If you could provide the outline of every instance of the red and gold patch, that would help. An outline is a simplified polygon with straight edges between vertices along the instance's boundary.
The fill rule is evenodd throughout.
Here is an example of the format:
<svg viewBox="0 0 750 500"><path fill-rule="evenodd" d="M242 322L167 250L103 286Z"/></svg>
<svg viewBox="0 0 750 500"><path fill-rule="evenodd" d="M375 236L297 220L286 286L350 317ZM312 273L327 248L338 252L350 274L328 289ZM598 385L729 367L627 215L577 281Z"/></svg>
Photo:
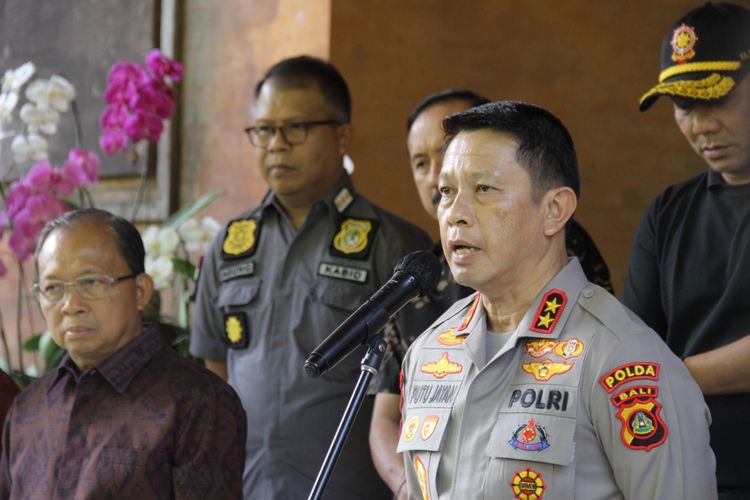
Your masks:
<svg viewBox="0 0 750 500"><path fill-rule="evenodd" d="M415 469L423 500L429 500L429 493L428 478L427 471L421 459L417 456L415 459Z"/></svg>
<svg viewBox="0 0 750 500"><path fill-rule="evenodd" d="M516 472L510 484L515 498L522 500L534 500L541 499L546 486L541 475L529 467Z"/></svg>
<svg viewBox="0 0 750 500"><path fill-rule="evenodd" d="M540 362L535 362L523 363L521 367L523 371L532 375L537 381L549 381L553 376L565 373L571 369L575 363L555 362L547 359Z"/></svg>
<svg viewBox="0 0 750 500"><path fill-rule="evenodd" d="M696 55L694 48L698 38L693 27L683 24L675 29L671 41L672 51L671 59L679 64L683 64Z"/></svg>
<svg viewBox="0 0 750 500"><path fill-rule="evenodd" d="M620 407L616 415L622 424L621 435L622 442L626 447L636 450L650 451L651 449L660 445L666 441L668 430L660 415L661 405L651 396L637 395L620 402Z"/></svg>
<svg viewBox="0 0 750 500"><path fill-rule="evenodd" d="M547 334L551 333L554 329L558 320L561 316L567 303L567 298L564 292L556 289L547 292L543 297L530 327L530 330L540 333Z"/></svg>
<svg viewBox="0 0 750 500"><path fill-rule="evenodd" d="M655 381L659 379L660 364L651 362L635 362L618 366L603 376L599 381L600 385L610 394L618 387L625 383L635 380L643 379Z"/></svg>
<svg viewBox="0 0 750 500"><path fill-rule="evenodd" d="M531 357L538 358L550 353L555 349L558 342L542 338L528 341L526 345L526 351Z"/></svg>
<svg viewBox="0 0 750 500"><path fill-rule="evenodd" d="M470 323L478 307L480 300L481 295L478 292L466 316L459 327L457 329L458 331L462 331L466 329Z"/></svg>
<svg viewBox="0 0 750 500"><path fill-rule="evenodd" d="M421 436L422 440L428 440L434 432L436 428L439 421L439 417L434 415L430 415L425 418L421 431Z"/></svg>
<svg viewBox="0 0 750 500"><path fill-rule="evenodd" d="M658 387L654 386L635 386L622 390L610 398L614 406L618 407L636 397L656 398L658 395Z"/></svg>
<svg viewBox="0 0 750 500"><path fill-rule="evenodd" d="M419 427L420 420L418 416L413 416L408 419L406 424L404 427L404 433L403 437L406 442L411 442L416 435Z"/></svg>
<svg viewBox="0 0 750 500"><path fill-rule="evenodd" d="M421 367L421 372L432 375L436 378L441 379L448 375L457 374L461 372L463 367L461 363L450 361L448 352L444 352L439 360L426 363Z"/></svg>
<svg viewBox="0 0 750 500"><path fill-rule="evenodd" d="M560 357L567 359L574 358L580 356L583 352L585 344L579 339L575 338L571 338L571 339L563 341L558 342L555 348L555 354Z"/></svg>
<svg viewBox="0 0 750 500"><path fill-rule="evenodd" d="M437 339L438 343L448 346L452 346L462 344L466 339L466 335L456 336L454 334L455 329L452 328L438 335Z"/></svg>

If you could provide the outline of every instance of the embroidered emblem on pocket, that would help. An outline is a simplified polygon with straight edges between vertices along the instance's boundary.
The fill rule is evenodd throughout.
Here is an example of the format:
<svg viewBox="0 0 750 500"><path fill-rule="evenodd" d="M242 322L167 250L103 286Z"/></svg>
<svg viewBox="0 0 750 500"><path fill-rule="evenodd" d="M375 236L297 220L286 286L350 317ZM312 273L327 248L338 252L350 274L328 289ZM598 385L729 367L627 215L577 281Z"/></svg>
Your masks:
<svg viewBox="0 0 750 500"><path fill-rule="evenodd" d="M516 472L510 484L515 497L520 500L536 500L541 499L546 486L541 475L529 467Z"/></svg>
<svg viewBox="0 0 750 500"><path fill-rule="evenodd" d="M256 245L258 229L259 227L257 221L253 219L234 220L228 225L225 237L222 246L222 257L231 259L243 257L253 254Z"/></svg>
<svg viewBox="0 0 750 500"><path fill-rule="evenodd" d="M404 440L407 442L411 442L416 435L419 427L420 420L418 416L412 416L407 422L404 429Z"/></svg>
<svg viewBox="0 0 750 500"><path fill-rule="evenodd" d="M540 426L534 419L530 419L527 424L520 425L514 432L511 438L508 442L513 448L524 451L541 451L549 447L547 433L544 427Z"/></svg>
<svg viewBox="0 0 750 500"><path fill-rule="evenodd" d="M341 222L338 231L334 237L332 242L330 251L332 255L343 257L358 259L365 259L367 255L377 228L377 221L373 220L348 218Z"/></svg>
<svg viewBox="0 0 750 500"><path fill-rule="evenodd" d="M247 321L247 315L243 312L238 313L229 313L224 315L225 334L225 338L230 348L244 348L248 346L249 342L249 335Z"/></svg>

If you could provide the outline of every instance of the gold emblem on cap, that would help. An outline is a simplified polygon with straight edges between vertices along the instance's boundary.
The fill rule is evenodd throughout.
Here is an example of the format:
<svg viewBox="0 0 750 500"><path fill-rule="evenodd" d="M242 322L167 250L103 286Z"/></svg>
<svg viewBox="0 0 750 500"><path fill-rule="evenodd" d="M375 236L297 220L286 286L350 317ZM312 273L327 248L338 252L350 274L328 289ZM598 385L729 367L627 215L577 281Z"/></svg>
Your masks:
<svg viewBox="0 0 750 500"><path fill-rule="evenodd" d="M368 242L368 235L372 228L372 222L365 220L353 219L349 218L342 223L341 228L334 238L333 244L336 249L345 254L350 254L362 252L367 246Z"/></svg>
<svg viewBox="0 0 750 500"><path fill-rule="evenodd" d="M239 255L251 249L255 243L255 234L257 226L256 221L252 219L235 221L230 224L227 231L227 235L223 243L223 251L229 255Z"/></svg>
<svg viewBox="0 0 750 500"><path fill-rule="evenodd" d="M693 50L698 38L693 27L683 24L675 29L672 36L671 45L673 50L671 58L674 61L681 64L692 58L696 55L694 50Z"/></svg>
<svg viewBox="0 0 750 500"><path fill-rule="evenodd" d="M234 344L235 344L241 341L243 336L243 330L241 322L234 316L229 316L226 320L225 327L227 338Z"/></svg>

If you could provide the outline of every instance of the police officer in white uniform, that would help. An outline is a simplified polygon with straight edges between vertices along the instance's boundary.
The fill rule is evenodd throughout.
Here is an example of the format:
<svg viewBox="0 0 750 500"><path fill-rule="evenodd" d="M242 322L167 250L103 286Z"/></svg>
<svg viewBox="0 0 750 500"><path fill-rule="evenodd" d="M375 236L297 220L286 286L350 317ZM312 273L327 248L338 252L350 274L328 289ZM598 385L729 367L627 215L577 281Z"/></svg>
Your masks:
<svg viewBox="0 0 750 500"><path fill-rule="evenodd" d="M545 110L522 102L502 101L481 106L446 118L444 125L449 137L439 184L441 195L438 212L443 250L456 281L479 292L457 302L415 341L404 360L402 426L398 450L404 453L409 498L436 499L697 499L716 499L715 460L709 445L710 416L698 387L682 363L654 333L604 289L588 282L576 258L566 257L564 227L576 209L579 187L578 165L572 140L561 122Z"/></svg>

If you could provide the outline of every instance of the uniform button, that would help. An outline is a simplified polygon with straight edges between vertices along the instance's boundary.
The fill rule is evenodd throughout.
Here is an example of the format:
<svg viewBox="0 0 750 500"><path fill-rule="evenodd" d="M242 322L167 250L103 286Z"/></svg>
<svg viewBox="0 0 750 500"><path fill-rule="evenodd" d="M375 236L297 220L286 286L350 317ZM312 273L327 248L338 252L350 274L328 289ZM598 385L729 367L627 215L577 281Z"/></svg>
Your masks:
<svg viewBox="0 0 750 500"><path fill-rule="evenodd" d="M594 295L594 290L590 288L586 288L585 290L584 288L583 294L582 294L584 298L589 299L593 297Z"/></svg>

